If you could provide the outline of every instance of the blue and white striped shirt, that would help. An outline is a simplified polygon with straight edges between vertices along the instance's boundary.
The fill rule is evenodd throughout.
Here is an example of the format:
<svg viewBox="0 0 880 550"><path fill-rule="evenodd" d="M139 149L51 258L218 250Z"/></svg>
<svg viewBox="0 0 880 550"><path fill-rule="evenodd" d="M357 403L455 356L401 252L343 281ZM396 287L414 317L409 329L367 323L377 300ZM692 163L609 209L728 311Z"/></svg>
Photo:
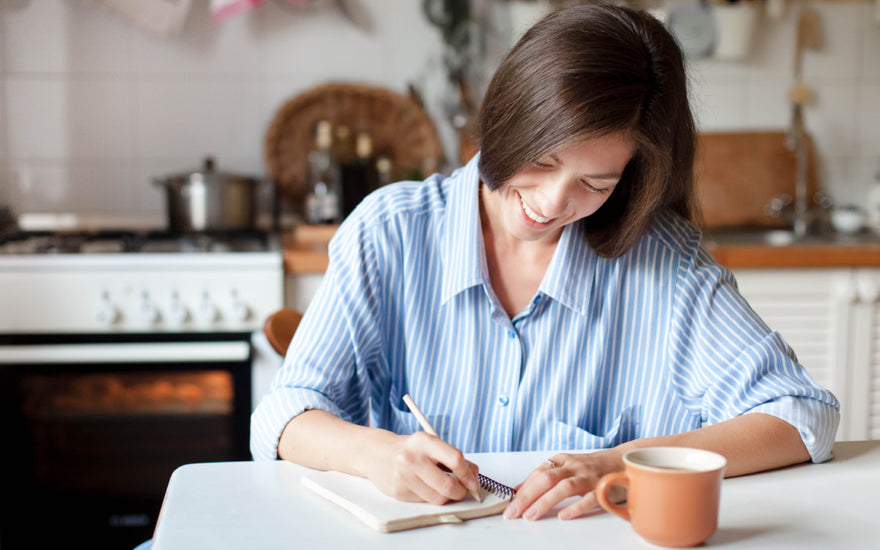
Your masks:
<svg viewBox="0 0 880 550"><path fill-rule="evenodd" d="M490 287L479 220L477 158L447 178L436 175L423 182L403 182L383 188L369 196L341 226L330 245L330 264L323 281L299 327L279 373L252 417L251 448L255 459L276 459L279 436L290 418L307 409L324 409L349 421L407 434L420 427L401 399L410 393L443 439L465 452L536 450L584 450L606 448L637 438L684 432L750 412L773 414L797 427L814 461L828 459L839 419L837 399L814 382L779 335L768 328L738 293L733 277L702 248L698 229L670 213L621 258L605 259L591 251L577 222L565 228L540 288L528 306L511 320Z"/></svg>

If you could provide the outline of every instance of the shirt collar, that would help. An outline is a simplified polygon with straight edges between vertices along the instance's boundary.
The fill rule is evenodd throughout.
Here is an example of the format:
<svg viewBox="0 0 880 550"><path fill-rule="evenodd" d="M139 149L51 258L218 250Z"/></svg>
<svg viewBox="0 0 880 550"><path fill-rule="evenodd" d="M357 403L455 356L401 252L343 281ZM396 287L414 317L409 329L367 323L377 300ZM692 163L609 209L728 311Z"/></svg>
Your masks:
<svg viewBox="0 0 880 550"><path fill-rule="evenodd" d="M581 221L580 220L565 227L546 273L539 288L539 292L544 294L583 316L587 315L589 302L598 265L601 260L588 244Z"/></svg>
<svg viewBox="0 0 880 550"><path fill-rule="evenodd" d="M442 303L446 303L451 297L471 287L482 284L490 286L480 223L478 153L471 161L451 175L446 221L446 230L443 235L442 254L443 276ZM588 245L580 222L574 222L565 228L538 291L582 315L586 314L598 258Z"/></svg>

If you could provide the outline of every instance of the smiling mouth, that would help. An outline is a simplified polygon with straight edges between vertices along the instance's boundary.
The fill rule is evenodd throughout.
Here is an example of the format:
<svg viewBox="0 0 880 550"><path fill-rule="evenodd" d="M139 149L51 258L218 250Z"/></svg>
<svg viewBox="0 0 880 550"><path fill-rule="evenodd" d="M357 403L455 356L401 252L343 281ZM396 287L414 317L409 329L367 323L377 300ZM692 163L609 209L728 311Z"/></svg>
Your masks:
<svg viewBox="0 0 880 550"><path fill-rule="evenodd" d="M530 208L526 203L521 195L517 193L519 196L522 208L527 217L532 220L538 223L545 224L551 221L553 218L547 218L539 215Z"/></svg>

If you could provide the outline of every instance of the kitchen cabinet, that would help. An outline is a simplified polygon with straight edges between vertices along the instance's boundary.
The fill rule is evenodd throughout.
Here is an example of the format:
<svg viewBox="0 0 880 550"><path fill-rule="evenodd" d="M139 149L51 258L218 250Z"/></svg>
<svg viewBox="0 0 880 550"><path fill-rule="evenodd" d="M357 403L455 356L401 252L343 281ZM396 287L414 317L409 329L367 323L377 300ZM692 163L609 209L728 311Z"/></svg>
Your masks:
<svg viewBox="0 0 880 550"><path fill-rule="evenodd" d="M815 269L742 269L734 270L740 289L757 313L793 347L799 359L818 383L834 392L841 403L841 423L837 436L837 440L880 439L880 268L819 268Z"/></svg>

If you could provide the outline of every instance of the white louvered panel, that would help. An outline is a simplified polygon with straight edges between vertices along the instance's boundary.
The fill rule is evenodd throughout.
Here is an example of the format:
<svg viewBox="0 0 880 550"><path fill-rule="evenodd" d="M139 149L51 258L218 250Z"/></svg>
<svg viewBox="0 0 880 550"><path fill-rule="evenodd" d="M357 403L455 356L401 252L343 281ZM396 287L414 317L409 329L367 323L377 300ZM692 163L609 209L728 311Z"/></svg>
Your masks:
<svg viewBox="0 0 880 550"><path fill-rule="evenodd" d="M875 303L873 308L871 338L871 356L868 385L870 389L868 396L869 401L868 408L869 417L868 424L869 429L868 432L870 439L880 439L880 303Z"/></svg>

